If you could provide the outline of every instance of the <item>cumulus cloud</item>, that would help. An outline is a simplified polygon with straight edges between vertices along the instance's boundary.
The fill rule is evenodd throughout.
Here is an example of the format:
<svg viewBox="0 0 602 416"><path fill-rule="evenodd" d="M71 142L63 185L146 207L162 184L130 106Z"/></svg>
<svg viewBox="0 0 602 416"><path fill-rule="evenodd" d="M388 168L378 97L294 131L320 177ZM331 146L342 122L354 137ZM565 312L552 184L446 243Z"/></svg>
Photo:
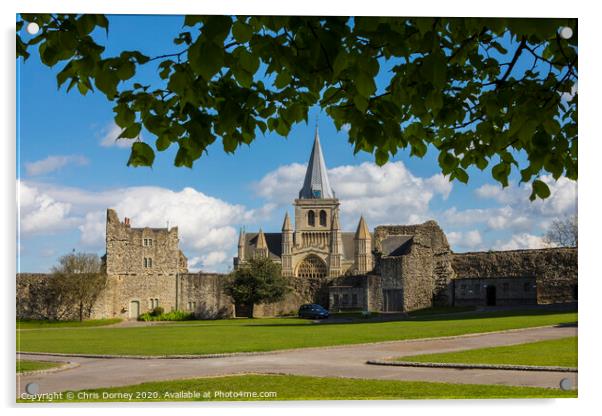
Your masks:
<svg viewBox="0 0 602 416"><path fill-rule="evenodd" d="M120 217L130 217L133 227L168 227L178 226L182 250L192 258L198 257L198 266L206 271L225 271L232 261L227 253L234 253L237 242L237 228L246 222L255 220L254 216L264 213L261 209L255 211L247 210L244 206L234 204L209 196L190 187L177 191L159 187L127 187L97 192L48 185L41 191L42 187L20 181L19 188L21 217L21 229L23 233L50 232L71 228L79 231L81 244L87 248L100 250L104 249L106 211L107 207L116 209Z"/></svg>
<svg viewBox="0 0 602 416"><path fill-rule="evenodd" d="M107 147L130 148L135 140L132 139L118 138L123 130L117 125L113 121L101 130L100 135L100 145L103 147ZM140 136L140 141L143 138Z"/></svg>
<svg viewBox="0 0 602 416"><path fill-rule="evenodd" d="M500 250L530 249L537 249L542 248L551 247L550 244L546 243L543 237L526 233L514 234L508 241L497 240L494 245L493 248Z"/></svg>
<svg viewBox="0 0 602 416"><path fill-rule="evenodd" d="M72 206L69 202L58 201L46 192L35 186L32 186L18 179L17 184L17 190L19 217L19 229L23 235L50 232L68 228L74 225L73 219L69 217Z"/></svg>
<svg viewBox="0 0 602 416"><path fill-rule="evenodd" d="M328 173L331 185L341 202L341 219L344 227L355 226L360 215L364 215L369 224L406 223L414 223L429 220L429 204L436 195L444 199L448 197L452 189L452 185L447 178L440 174L425 178L413 175L402 162L398 161L385 164L382 168L373 163L365 162L359 165L346 165L330 169ZM306 165L295 163L278 168L267 174L253 186L257 194L272 203L280 205L289 205L297 196L306 172Z"/></svg>
<svg viewBox="0 0 602 416"><path fill-rule="evenodd" d="M85 157L80 155L53 155L38 161L25 163L26 172L28 176L36 176L50 173L58 170L70 164L82 166L88 164L89 160Z"/></svg>
<svg viewBox="0 0 602 416"><path fill-rule="evenodd" d="M459 247L464 249L475 250L481 248L483 243L483 239L479 230L471 230L466 232L456 231L447 233L447 238L449 243L454 247Z"/></svg>

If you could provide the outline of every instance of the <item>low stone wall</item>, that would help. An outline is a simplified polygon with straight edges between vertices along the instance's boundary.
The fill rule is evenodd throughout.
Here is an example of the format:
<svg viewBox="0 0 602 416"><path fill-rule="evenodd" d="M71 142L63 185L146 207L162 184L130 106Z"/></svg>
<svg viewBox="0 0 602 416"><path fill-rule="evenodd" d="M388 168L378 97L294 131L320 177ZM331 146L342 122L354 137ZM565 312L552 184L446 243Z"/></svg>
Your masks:
<svg viewBox="0 0 602 416"><path fill-rule="evenodd" d="M550 248L548 249L499 251L462 253L454 253L452 257L452 266L456 275L456 279L498 279L503 285L502 279L535 279L537 290L537 304L571 302L577 300L578 268L578 253L576 248Z"/></svg>
<svg viewBox="0 0 602 416"><path fill-rule="evenodd" d="M50 274L40 273L18 273L16 276L16 315L17 319L44 319L54 311L49 311L53 294L49 293L48 286Z"/></svg>
<svg viewBox="0 0 602 416"><path fill-rule="evenodd" d="M230 297L224 294L224 283L226 275L214 273L190 273L179 276L180 284L178 290L178 309L186 311L193 311L198 319L214 319L230 317L234 316L234 306Z"/></svg>

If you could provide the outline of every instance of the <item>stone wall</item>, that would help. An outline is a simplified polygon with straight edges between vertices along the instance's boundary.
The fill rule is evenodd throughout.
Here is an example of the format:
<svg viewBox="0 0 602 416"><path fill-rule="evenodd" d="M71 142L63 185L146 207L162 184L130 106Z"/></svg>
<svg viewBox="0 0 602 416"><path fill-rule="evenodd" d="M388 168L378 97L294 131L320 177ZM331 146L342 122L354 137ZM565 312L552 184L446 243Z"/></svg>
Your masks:
<svg viewBox="0 0 602 416"><path fill-rule="evenodd" d="M520 305L531 305L537 303L537 285L534 277L514 277L512 278L486 278L454 279L453 284L453 290L454 294L452 306Z"/></svg>
<svg viewBox="0 0 602 416"><path fill-rule="evenodd" d="M195 313L195 317L199 319L213 319L234 317L234 306L230 297L224 294L224 280L227 275L212 273L190 273L179 276L178 305L178 309Z"/></svg>
<svg viewBox="0 0 602 416"><path fill-rule="evenodd" d="M48 309L52 307L51 297L53 295L48 291L49 274L39 273L18 273L16 277L16 315L17 319L45 319L48 315L52 315L56 312Z"/></svg>
<svg viewBox="0 0 602 416"><path fill-rule="evenodd" d="M576 248L548 248L550 249L499 251L464 253L457 253L452 255L452 266L458 279L524 279L528 278L535 279L537 287L537 303L553 303L568 302L576 300L576 295L578 279L578 253Z"/></svg>
<svg viewBox="0 0 602 416"><path fill-rule="evenodd" d="M452 258L452 253L446 237L443 231L435 221L429 221L422 224L412 225L379 226L375 229L374 238L377 261L375 272L382 276L382 290L397 288L402 288L403 311L410 311L434 305L448 305L451 300L451 291L450 284L454 274L451 264ZM408 249L400 256L382 256L382 243L388 236L412 236Z"/></svg>

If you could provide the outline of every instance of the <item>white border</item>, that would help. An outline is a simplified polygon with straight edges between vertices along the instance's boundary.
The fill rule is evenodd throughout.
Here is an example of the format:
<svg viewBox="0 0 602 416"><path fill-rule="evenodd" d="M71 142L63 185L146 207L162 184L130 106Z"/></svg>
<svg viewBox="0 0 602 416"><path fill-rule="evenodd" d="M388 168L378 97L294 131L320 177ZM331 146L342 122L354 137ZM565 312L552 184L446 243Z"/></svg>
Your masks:
<svg viewBox="0 0 602 416"><path fill-rule="evenodd" d="M15 13L20 12L73 12L135 14L287 14L310 15L491 16L526 17L578 17L581 66L579 75L580 99L580 177L579 184L580 254L579 258L580 298L579 400L441 401L371 402L312 402L224 404L220 403L197 405L174 404L123 406L119 410L129 414L164 415L167 407L176 407L178 413L238 414L242 408L245 413L266 415L270 414L305 415L321 411L356 414L364 414L376 406L376 412L397 413L435 413L449 415L506 415L522 411L564 415L590 412L600 395L597 390L600 383L600 315L601 273L597 263L601 227L599 217L601 178L600 172L602 149L599 133L601 54L600 13L592 2L506 0L502 2L468 1L418 1L366 0L362 1L340 0L307 0L292 2L260 0L199 1L181 0L146 1L80 1L21 0L1 3L3 60L1 81L4 96L0 103L4 136L2 142L2 162L3 230L0 249L4 300L2 355L4 359L2 383L3 404L9 414L81 415L81 411L73 406L35 408L29 407L14 408L14 341L15 205L15 78L14 35ZM86 406L86 414L105 415L110 405Z"/></svg>

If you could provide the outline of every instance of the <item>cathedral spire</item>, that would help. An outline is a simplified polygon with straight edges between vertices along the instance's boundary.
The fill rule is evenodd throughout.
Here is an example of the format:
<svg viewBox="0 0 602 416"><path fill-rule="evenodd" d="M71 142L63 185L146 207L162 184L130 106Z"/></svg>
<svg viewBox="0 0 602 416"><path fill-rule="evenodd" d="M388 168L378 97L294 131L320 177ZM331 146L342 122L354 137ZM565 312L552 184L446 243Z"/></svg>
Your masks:
<svg viewBox="0 0 602 416"><path fill-rule="evenodd" d="M290 219L288 213L289 212L286 212L282 228L282 231L292 231Z"/></svg>
<svg viewBox="0 0 602 416"><path fill-rule="evenodd" d="M267 249L267 244L264 233L260 227L259 233L257 237L257 241L256 245L257 249Z"/></svg>
<svg viewBox="0 0 602 416"><path fill-rule="evenodd" d="M369 229L365 220L363 216L361 216L356 232L355 237L356 240L365 239L370 239L370 234Z"/></svg>
<svg viewBox="0 0 602 416"><path fill-rule="evenodd" d="M307 169L303 186L299 194L299 199L320 199L335 198L335 192L331 189L327 173L327 171L320 143L317 125L316 127L314 143L310 157Z"/></svg>

